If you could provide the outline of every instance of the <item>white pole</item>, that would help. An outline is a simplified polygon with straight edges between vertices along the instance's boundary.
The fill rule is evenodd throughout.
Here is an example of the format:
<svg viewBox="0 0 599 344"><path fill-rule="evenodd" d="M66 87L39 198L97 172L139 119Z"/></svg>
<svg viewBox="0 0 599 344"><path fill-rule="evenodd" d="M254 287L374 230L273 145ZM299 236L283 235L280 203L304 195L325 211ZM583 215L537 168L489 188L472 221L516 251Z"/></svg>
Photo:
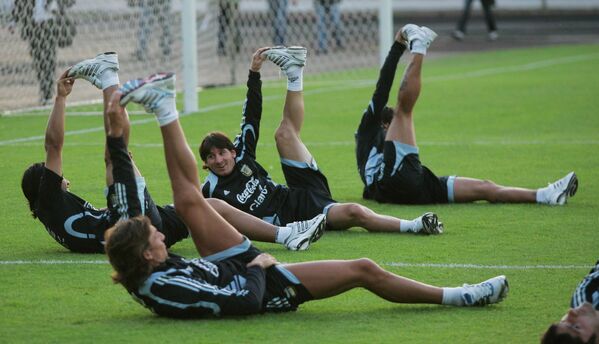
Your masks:
<svg viewBox="0 0 599 344"><path fill-rule="evenodd" d="M183 74L184 96L184 113L198 112L198 100L197 87L198 83L197 52L196 41L197 37L196 28L196 15L195 0L183 0L183 4L181 9L182 25L183 62Z"/></svg>
<svg viewBox="0 0 599 344"><path fill-rule="evenodd" d="M382 65L392 44L393 38L393 15L392 0L380 0L379 7L379 46L380 64Z"/></svg>

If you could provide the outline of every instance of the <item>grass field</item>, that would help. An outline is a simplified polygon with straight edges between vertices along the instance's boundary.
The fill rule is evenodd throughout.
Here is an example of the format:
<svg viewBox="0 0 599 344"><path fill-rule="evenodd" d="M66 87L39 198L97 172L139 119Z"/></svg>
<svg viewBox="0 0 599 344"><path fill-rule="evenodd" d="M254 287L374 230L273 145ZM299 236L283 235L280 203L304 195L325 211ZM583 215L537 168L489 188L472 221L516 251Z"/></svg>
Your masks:
<svg viewBox="0 0 599 344"><path fill-rule="evenodd" d="M272 253L283 263L320 259L369 257L395 273L436 285L450 286L476 282L504 273L512 286L508 298L501 304L476 309L389 304L359 289L337 297L305 304L296 312L220 320L178 321L156 317L133 301L122 287L110 283L110 268L104 256L69 253L50 238L41 224L31 219L19 186L22 172L29 163L44 160L43 138L48 111L0 118L1 216L0 243L0 342L200 342L205 343L248 342L490 343L529 343L538 341L540 333L567 310L572 290L599 256L599 92L599 45L555 47L458 55L426 61L422 93L414 113L422 161L439 175L453 174L489 179L501 184L538 188L575 169L581 183L577 195L565 206L467 204L420 206L381 205L361 200L361 183L355 167L353 132L369 100L377 73L375 69L357 72L362 80L346 81L343 74L311 80L308 66L305 84L306 120L302 136L328 178L335 198L346 202L361 202L382 213L411 219L429 210L439 213L447 232L439 236L369 234L360 229L328 233L307 252L292 253L277 245L257 243L258 247ZM103 137L101 116L75 116L75 112L102 110L99 105L68 108L66 142L63 155L65 176L71 180L71 190L97 206L103 206ZM201 112L181 119L190 144L195 151L204 133L217 129L233 135L238 131L244 87L206 90L200 93ZM132 116L131 149L157 204L172 202L159 133L152 117ZM272 136L279 121L286 83L282 80L264 84L265 103L258 158L277 181L283 181ZM173 252L186 256L196 256L190 240L174 245Z"/></svg>

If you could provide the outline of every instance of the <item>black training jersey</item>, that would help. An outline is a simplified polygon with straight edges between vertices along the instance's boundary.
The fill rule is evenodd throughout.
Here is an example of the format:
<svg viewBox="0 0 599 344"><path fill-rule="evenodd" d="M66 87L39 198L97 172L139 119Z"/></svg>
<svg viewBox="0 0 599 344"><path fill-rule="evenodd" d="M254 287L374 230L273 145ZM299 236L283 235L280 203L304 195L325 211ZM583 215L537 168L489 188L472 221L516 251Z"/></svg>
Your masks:
<svg viewBox="0 0 599 344"><path fill-rule="evenodd" d="M210 262L199 258L190 260L171 254L165 263L154 269L150 276L145 280L137 290L129 291L135 300L159 315L178 318L191 318L232 315L245 315L259 313L265 311L291 311L297 309L297 304L279 301L288 298L277 288L276 277L276 272L272 271L276 266L270 267L266 271L258 267L246 267L247 263L261 252L255 248L251 246L248 251L236 256L217 262Z"/></svg>
<svg viewBox="0 0 599 344"><path fill-rule="evenodd" d="M399 59L405 49L405 46L395 41L381 69L375 91L369 104L364 112L359 126L355 135L356 147L356 155L358 170L361 178L365 186L364 193L364 198L373 198L372 196L368 197L372 192L371 190L377 180L381 178L383 173L383 153L385 138L385 132L381 124L381 112L387 103Z"/></svg>
<svg viewBox="0 0 599 344"><path fill-rule="evenodd" d="M581 305L582 303L587 302L591 303L595 309L599 311L599 261L597 261L595 266L589 273L580 283L577 287L572 297L571 303L571 307L575 308Z"/></svg>
<svg viewBox="0 0 599 344"><path fill-rule="evenodd" d="M202 186L203 197L211 197L221 199L238 209L270 222L276 217L287 198L289 190L286 186L275 183L266 171L256 160L256 148L259 136L259 131L262 107L261 82L259 73L250 72L247 84L248 89L242 115L241 132L236 138L234 142L237 154L235 167L229 176L218 176L210 171Z"/></svg>
<svg viewBox="0 0 599 344"><path fill-rule="evenodd" d="M64 247L74 252L91 253L103 253L104 249L102 244L104 231L111 225L109 211L97 209L81 198L67 191L62 190L61 186L63 178L49 169L45 168L41 179L36 214L51 236Z"/></svg>

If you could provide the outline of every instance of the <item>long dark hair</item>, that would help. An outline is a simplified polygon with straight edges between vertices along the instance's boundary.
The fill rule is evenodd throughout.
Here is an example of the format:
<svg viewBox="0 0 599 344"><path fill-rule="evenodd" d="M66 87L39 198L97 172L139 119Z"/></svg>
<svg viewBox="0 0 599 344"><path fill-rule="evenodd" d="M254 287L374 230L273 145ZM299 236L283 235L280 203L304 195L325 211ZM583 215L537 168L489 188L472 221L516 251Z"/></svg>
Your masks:
<svg viewBox="0 0 599 344"><path fill-rule="evenodd" d="M542 338L541 341L542 344L591 344L595 343L596 337L595 333L587 342L583 342L580 338L576 338L567 333L558 334L557 331L558 328L556 324L552 324L545 333Z"/></svg>
<svg viewBox="0 0 599 344"><path fill-rule="evenodd" d="M150 229L151 223L147 217L143 216L139 216L124 221L120 221L114 226L105 232L105 237L106 241L105 246L105 251L114 270L112 278L115 283L119 283L129 290L135 290L151 273L152 267L144 256L144 252L149 246Z"/></svg>
<svg viewBox="0 0 599 344"><path fill-rule="evenodd" d="M35 163L28 167L23 174L21 184L22 191L28 202L29 207L31 214L33 218L37 218L36 209L36 205L38 198L40 183L44 171L45 165L44 161L43 162Z"/></svg>

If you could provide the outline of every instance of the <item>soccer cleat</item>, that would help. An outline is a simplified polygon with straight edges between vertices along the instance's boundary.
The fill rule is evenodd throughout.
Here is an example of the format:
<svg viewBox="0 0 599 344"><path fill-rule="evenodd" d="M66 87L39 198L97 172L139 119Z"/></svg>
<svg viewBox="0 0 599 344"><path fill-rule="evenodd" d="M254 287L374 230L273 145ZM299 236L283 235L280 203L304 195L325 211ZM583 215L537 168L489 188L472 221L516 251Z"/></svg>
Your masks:
<svg viewBox="0 0 599 344"><path fill-rule="evenodd" d="M428 48L430 45L436 38L438 36L436 32L435 32L431 29L425 26L421 26L420 28L423 34L422 37L422 41L424 45Z"/></svg>
<svg viewBox="0 0 599 344"><path fill-rule="evenodd" d="M142 105L148 113L155 112L160 106L174 106L175 92L175 73L156 73L144 79L136 79L126 82L119 90L122 94L120 102L121 106L126 106L129 102L133 102Z"/></svg>
<svg viewBox="0 0 599 344"><path fill-rule="evenodd" d="M401 35L404 40L408 42L410 47L411 47L412 41L416 40L421 38L422 34L420 27L414 24L407 24L402 27L401 31Z"/></svg>
<svg viewBox="0 0 599 344"><path fill-rule="evenodd" d="M435 213L427 212L417 219L422 222L422 229L418 233L427 235L442 234L444 229L443 224L438 221L438 217Z"/></svg>
<svg viewBox="0 0 599 344"><path fill-rule="evenodd" d="M578 187L578 180L576 175L574 172L570 172L564 177L553 183L548 185L546 189L547 203L553 205L562 205L566 203L568 198L575 195Z"/></svg>
<svg viewBox="0 0 599 344"><path fill-rule="evenodd" d="M500 275L477 284L473 285L464 284L462 287L462 294L461 296L465 306L482 306L501 302L507 295L509 290L509 285L505 275Z"/></svg>
<svg viewBox="0 0 599 344"><path fill-rule="evenodd" d="M307 53L307 49L305 47L297 46L286 47L284 46L278 46L269 49L261 53L264 56L275 64L280 67L283 72L286 72L289 68L293 66L304 67L306 62Z"/></svg>
<svg viewBox="0 0 599 344"><path fill-rule="evenodd" d="M118 55L114 52L106 52L96 56L95 58L85 60L78 63L71 67L68 72L68 77L85 79L98 88L103 89L102 81L100 77L105 70L110 69L116 72L119 70Z"/></svg>
<svg viewBox="0 0 599 344"><path fill-rule="evenodd" d="M310 220L294 222L286 225L292 229L292 232L283 244L290 250L294 250L295 251L308 249L311 243L316 242L322 235L326 226L326 215L321 214Z"/></svg>

